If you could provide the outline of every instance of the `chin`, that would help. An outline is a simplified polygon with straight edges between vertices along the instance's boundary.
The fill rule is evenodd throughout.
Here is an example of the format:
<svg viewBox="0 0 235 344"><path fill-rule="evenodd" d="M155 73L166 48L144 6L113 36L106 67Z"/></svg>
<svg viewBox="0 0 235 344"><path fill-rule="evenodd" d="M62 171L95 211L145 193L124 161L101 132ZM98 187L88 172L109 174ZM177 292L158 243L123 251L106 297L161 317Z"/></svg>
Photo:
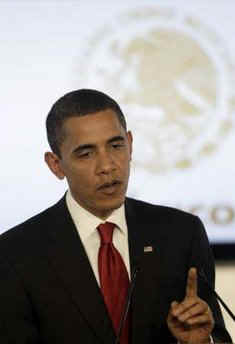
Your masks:
<svg viewBox="0 0 235 344"><path fill-rule="evenodd" d="M99 207L101 212L108 213L114 211L114 210L119 208L124 202L125 201L125 197L124 196L122 197L117 198L119 199L115 199L109 200L104 203Z"/></svg>

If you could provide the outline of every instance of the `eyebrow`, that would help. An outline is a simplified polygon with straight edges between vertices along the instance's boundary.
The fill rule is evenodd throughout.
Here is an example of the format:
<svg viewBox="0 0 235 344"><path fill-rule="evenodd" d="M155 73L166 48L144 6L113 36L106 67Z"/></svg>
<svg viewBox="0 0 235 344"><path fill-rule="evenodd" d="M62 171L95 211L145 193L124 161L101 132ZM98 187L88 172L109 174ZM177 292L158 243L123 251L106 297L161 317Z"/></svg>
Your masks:
<svg viewBox="0 0 235 344"><path fill-rule="evenodd" d="M124 141L125 140L124 137L119 135L120 136L115 136L108 140L108 143L112 143L118 141Z"/></svg>
<svg viewBox="0 0 235 344"><path fill-rule="evenodd" d="M86 143L88 144L84 144L80 145L73 150L73 153L77 153L81 152L85 150L92 149L96 147L96 145L94 144ZM120 136L115 136L111 138L106 142L109 144L115 142L120 141L124 142L124 137L119 135Z"/></svg>

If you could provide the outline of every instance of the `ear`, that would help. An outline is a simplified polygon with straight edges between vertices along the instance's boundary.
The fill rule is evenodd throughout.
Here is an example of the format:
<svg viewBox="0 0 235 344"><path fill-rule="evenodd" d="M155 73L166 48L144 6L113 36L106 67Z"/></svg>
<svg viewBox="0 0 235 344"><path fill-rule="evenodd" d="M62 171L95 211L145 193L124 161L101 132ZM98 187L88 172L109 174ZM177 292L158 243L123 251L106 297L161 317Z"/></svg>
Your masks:
<svg viewBox="0 0 235 344"><path fill-rule="evenodd" d="M131 131L128 131L127 134L127 138L129 147L130 155L130 159L131 161L132 153L132 149L133 137Z"/></svg>
<svg viewBox="0 0 235 344"><path fill-rule="evenodd" d="M46 152L44 156L45 161L47 164L49 168L52 172L57 178L62 180L65 176L63 171L60 165L60 158L55 154L51 152Z"/></svg>

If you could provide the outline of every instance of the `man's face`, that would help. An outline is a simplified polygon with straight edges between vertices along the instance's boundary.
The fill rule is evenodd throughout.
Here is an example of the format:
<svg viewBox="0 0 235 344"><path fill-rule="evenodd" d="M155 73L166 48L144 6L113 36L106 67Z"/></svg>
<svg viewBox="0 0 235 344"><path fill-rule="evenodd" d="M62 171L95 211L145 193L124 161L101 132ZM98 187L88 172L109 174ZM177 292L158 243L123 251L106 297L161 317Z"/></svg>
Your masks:
<svg viewBox="0 0 235 344"><path fill-rule="evenodd" d="M130 132L126 132L122 126L113 110L109 109L92 114L86 115L82 117L73 117L66 120L63 127L65 135L65 138L60 148L61 158L52 153L46 153L46 161L53 172L60 179L66 177L73 196L80 205L95 215L101 218L105 218L110 215L113 210L121 206L124 201L128 183L132 148L132 137Z"/></svg>

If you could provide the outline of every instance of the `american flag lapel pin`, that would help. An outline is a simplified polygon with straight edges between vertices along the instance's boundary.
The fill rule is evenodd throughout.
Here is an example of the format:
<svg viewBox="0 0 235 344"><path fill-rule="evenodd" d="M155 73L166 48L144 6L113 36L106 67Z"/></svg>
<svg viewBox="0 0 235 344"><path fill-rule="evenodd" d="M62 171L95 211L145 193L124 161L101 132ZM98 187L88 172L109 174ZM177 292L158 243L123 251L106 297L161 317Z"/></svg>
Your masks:
<svg viewBox="0 0 235 344"><path fill-rule="evenodd" d="M145 246L144 249L144 253L154 252L153 251L153 247L151 246Z"/></svg>

